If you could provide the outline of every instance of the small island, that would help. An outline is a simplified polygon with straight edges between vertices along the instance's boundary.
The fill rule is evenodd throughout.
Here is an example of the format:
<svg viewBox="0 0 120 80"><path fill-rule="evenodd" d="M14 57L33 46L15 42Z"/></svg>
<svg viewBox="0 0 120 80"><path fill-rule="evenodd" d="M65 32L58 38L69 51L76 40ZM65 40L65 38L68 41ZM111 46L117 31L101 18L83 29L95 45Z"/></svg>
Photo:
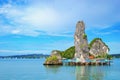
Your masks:
<svg viewBox="0 0 120 80"><path fill-rule="evenodd" d="M74 36L74 46L71 47L64 51L54 50L53 50L51 54L46 60L44 64L45 65L63 65L64 63L68 65L110 65L110 61L109 60L113 57L108 54L110 49L109 48L103 41L101 38L94 38L89 44L87 38L87 34L85 32L85 25L83 21L78 21L78 23L76 25L76 30Z"/></svg>

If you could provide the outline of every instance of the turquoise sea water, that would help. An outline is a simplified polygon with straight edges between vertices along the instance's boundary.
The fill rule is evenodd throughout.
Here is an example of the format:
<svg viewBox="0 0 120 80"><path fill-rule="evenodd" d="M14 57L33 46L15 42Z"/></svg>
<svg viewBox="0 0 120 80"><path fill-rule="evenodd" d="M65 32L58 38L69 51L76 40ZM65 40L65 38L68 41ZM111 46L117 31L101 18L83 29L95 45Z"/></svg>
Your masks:
<svg viewBox="0 0 120 80"><path fill-rule="evenodd" d="M43 63L45 59L0 59L0 80L120 80L120 59L114 59L112 64L110 65L112 66L44 66Z"/></svg>

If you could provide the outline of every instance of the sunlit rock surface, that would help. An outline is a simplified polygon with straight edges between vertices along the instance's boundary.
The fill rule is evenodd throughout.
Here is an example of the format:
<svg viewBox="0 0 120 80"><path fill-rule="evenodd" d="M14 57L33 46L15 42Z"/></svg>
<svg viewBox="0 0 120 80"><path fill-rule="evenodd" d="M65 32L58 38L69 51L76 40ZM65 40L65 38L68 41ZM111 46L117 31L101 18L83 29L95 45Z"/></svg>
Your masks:
<svg viewBox="0 0 120 80"><path fill-rule="evenodd" d="M90 54L94 55L95 56L104 55L108 53L109 52L109 48L108 47L102 40L103 39L97 38L93 40L90 45Z"/></svg>
<svg viewBox="0 0 120 80"><path fill-rule="evenodd" d="M78 21L77 26L76 24L76 29L74 37L75 51L75 58L81 59L80 60L80 62L85 62L85 60L88 56L89 51L88 46L87 35L85 33L85 25L83 21Z"/></svg>

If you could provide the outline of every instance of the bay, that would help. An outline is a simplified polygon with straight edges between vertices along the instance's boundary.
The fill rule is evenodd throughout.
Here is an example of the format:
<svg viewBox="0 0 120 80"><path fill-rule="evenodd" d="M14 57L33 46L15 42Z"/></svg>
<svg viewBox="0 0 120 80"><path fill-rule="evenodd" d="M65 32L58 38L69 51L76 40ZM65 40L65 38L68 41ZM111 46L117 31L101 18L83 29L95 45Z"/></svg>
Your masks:
<svg viewBox="0 0 120 80"><path fill-rule="evenodd" d="M44 66L43 64L45 60L46 59L43 58L39 59L0 59L0 80L120 80L120 59L113 59L113 61L110 66Z"/></svg>

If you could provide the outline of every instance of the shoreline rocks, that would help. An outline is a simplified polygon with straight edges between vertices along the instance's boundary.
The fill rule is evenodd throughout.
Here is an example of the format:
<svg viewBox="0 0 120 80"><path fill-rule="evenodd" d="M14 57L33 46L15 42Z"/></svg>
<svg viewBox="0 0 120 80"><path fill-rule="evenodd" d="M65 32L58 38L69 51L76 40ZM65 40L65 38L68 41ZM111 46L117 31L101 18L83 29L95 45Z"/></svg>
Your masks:
<svg viewBox="0 0 120 80"><path fill-rule="evenodd" d="M63 65L63 63L61 62L46 62L42 65Z"/></svg>
<svg viewBox="0 0 120 80"><path fill-rule="evenodd" d="M46 60L44 64L45 65L62 65L62 63L63 65L62 60L60 60L57 56L53 55L51 57L50 55L47 59L46 57Z"/></svg>

